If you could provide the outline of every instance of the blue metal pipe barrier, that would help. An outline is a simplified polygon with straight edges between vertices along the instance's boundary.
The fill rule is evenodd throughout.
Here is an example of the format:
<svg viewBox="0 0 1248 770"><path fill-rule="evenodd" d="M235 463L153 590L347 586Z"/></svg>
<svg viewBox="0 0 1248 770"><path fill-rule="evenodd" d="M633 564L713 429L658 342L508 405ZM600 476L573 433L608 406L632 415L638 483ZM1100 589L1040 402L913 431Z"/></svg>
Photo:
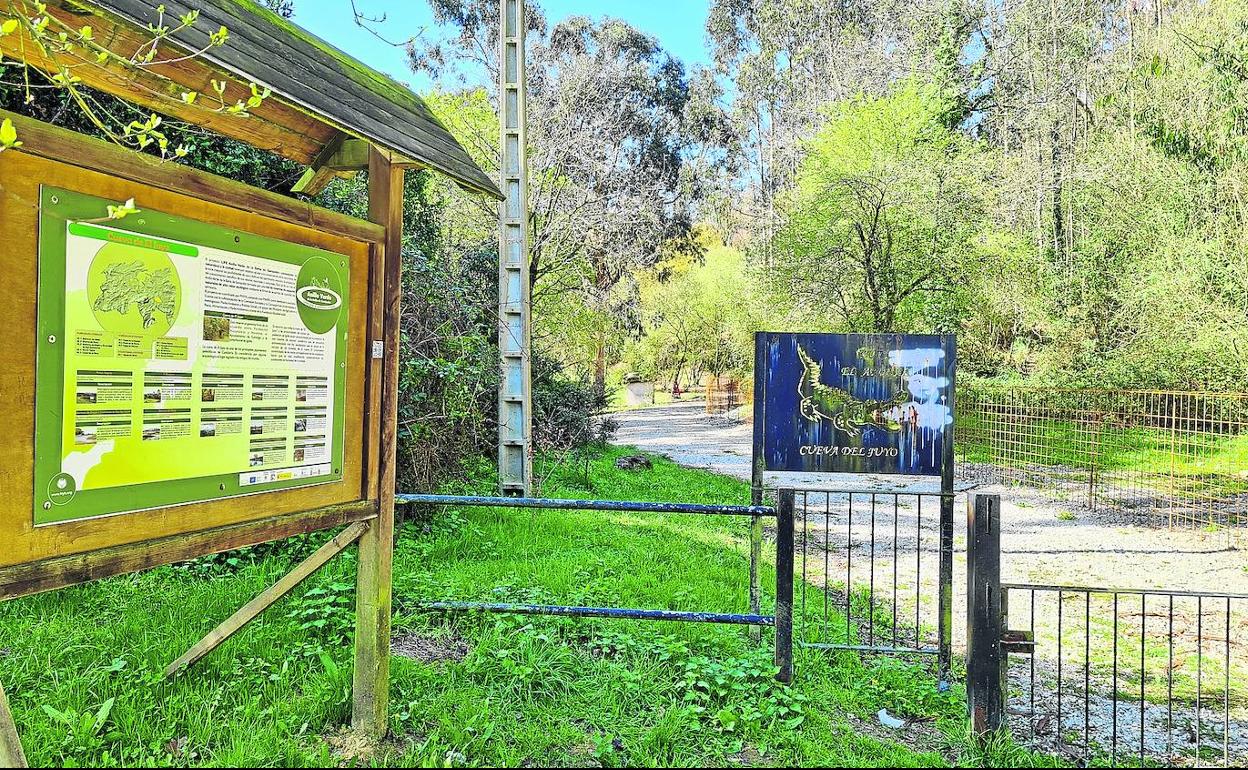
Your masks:
<svg viewBox="0 0 1248 770"><path fill-rule="evenodd" d="M483 612L526 615L548 615L574 617L596 617L614 619L680 621L744 625L775 626L775 616L750 614L735 614L618 608L550 605L460 602L432 602L419 604L420 610L454 612Z"/></svg>
<svg viewBox="0 0 1248 770"><path fill-rule="evenodd" d="M507 497L441 495L400 493L395 496L396 504L416 504L569 510L586 510L661 513L731 515L776 517L776 509L770 506L758 505L718 505L646 502Z"/></svg>

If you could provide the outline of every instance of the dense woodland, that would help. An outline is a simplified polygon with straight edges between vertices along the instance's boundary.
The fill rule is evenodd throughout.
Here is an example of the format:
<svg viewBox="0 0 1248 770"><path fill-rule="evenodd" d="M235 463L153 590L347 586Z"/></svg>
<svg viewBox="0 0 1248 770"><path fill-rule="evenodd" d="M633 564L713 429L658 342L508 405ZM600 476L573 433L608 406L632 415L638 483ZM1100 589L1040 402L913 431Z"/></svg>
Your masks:
<svg viewBox="0 0 1248 770"><path fill-rule="evenodd" d="M714 67L689 69L649 36L616 19L574 17L548 25L537 0L529 0L531 217L539 445L551 448L577 444L593 432L591 417L627 373L685 387L708 373L749 379L753 330L957 332L964 376L1063 385L1248 390L1248 3L1232 0L713 0L706 30ZM435 488L448 470L493 442L496 367L496 205L422 171L409 175L408 252L402 416L408 487ZM440 25L405 42L411 65L440 83L428 102L486 169L497 169L495 0L428 0ZM286 192L301 169L220 138L171 125L166 130L192 149L183 162ZM0 85L2 106L91 132L94 128L57 89L39 91L31 104L17 85ZM364 210L363 179L336 181L318 202L357 215ZM268 4L298 22L299 0ZM99 96L101 108L125 115L128 108Z"/></svg>
<svg viewBox="0 0 1248 770"><path fill-rule="evenodd" d="M1248 207L1248 6L1234 0L1041 0L878 2L794 0L715 0L706 29L716 68L688 70L652 39L619 21L572 18L549 29L536 12L531 23L532 123L534 271L539 347L566 372L602 386L629 372L673 384L716 373L748 377L750 333L757 329L954 332L960 335L963 372L979 377L1065 385L1240 390L1248 386ZM460 34L412 43L412 63L444 75L447 90L434 96L449 125L474 141L481 163L495 164L492 88L463 73L493 73L490 1L435 0L438 18ZM447 190L444 244L463 254L476 235L487 250L491 212Z"/></svg>

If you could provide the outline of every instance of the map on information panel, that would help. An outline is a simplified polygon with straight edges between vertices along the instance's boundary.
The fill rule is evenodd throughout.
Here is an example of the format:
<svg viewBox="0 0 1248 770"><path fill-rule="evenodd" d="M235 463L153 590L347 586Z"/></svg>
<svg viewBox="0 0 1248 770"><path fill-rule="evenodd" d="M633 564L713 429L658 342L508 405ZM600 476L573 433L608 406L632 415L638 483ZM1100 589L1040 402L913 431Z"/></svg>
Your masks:
<svg viewBox="0 0 1248 770"><path fill-rule="evenodd" d="M40 224L39 326L36 434L35 523L46 524L341 479L348 270L344 256L141 209L118 222L103 216L111 201L45 187Z"/></svg>

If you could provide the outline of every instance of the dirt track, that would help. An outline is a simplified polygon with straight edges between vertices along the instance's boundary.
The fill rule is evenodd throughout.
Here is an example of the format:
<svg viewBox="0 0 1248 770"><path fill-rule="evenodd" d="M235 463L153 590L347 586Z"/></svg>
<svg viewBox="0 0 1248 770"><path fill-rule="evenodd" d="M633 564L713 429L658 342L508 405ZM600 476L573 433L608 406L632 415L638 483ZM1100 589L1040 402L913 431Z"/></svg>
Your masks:
<svg viewBox="0 0 1248 770"><path fill-rule="evenodd" d="M1077 585L1248 592L1248 558L1227 532L1211 533L1118 523L1108 525L1089 513L1076 511L1072 520L1064 506L1049 501L1036 490L985 484L977 490L1002 495L1002 564L1004 581L1073 584ZM680 464L749 479L752 426L705 415L701 401L618 413L619 429L616 442L667 456ZM877 513L877 560L885 551L891 559L892 506ZM847 506L843 498L833 502L828 545L833 552L845 549L844 522L836 513ZM955 520L956 564L964 564L965 524ZM865 544L871 518L856 514L853 541ZM898 541L899 557L914 546L913 535ZM823 499L809 501L820 513L810 525L822 524ZM964 495L959 495L954 514L960 517L965 508ZM879 516L888 517L881 530ZM906 532L904 512L900 532ZM929 518L924 510L924 531Z"/></svg>

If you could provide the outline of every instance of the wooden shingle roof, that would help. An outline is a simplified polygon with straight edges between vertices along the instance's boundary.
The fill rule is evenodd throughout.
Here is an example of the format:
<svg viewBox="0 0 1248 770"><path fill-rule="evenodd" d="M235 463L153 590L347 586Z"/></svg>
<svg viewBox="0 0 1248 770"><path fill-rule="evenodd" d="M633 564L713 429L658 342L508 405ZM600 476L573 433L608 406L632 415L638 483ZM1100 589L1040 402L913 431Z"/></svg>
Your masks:
<svg viewBox="0 0 1248 770"><path fill-rule="evenodd" d="M102 41L101 29L123 47L152 37L147 28L158 21L157 5L165 6L165 24L176 28L178 17L192 10L200 12L198 22L170 36L179 46L201 54L185 63L152 70L186 88L210 94L209 76L216 72L229 74L237 90L253 83L273 90L263 106L252 111L256 118L271 125L239 129L257 135L251 143L308 164L345 135L359 138L391 152L395 163L425 166L443 172L466 188L502 198L494 181L469 155L420 98L408 88L250 0L94 0L80 3L63 0L49 4L69 17L96 16L95 20L76 22L95 24L97 41ZM135 101L178 115L178 104L167 105L135 88ZM230 37L224 46L209 46L209 35L224 25ZM221 131L209 120L200 123Z"/></svg>

